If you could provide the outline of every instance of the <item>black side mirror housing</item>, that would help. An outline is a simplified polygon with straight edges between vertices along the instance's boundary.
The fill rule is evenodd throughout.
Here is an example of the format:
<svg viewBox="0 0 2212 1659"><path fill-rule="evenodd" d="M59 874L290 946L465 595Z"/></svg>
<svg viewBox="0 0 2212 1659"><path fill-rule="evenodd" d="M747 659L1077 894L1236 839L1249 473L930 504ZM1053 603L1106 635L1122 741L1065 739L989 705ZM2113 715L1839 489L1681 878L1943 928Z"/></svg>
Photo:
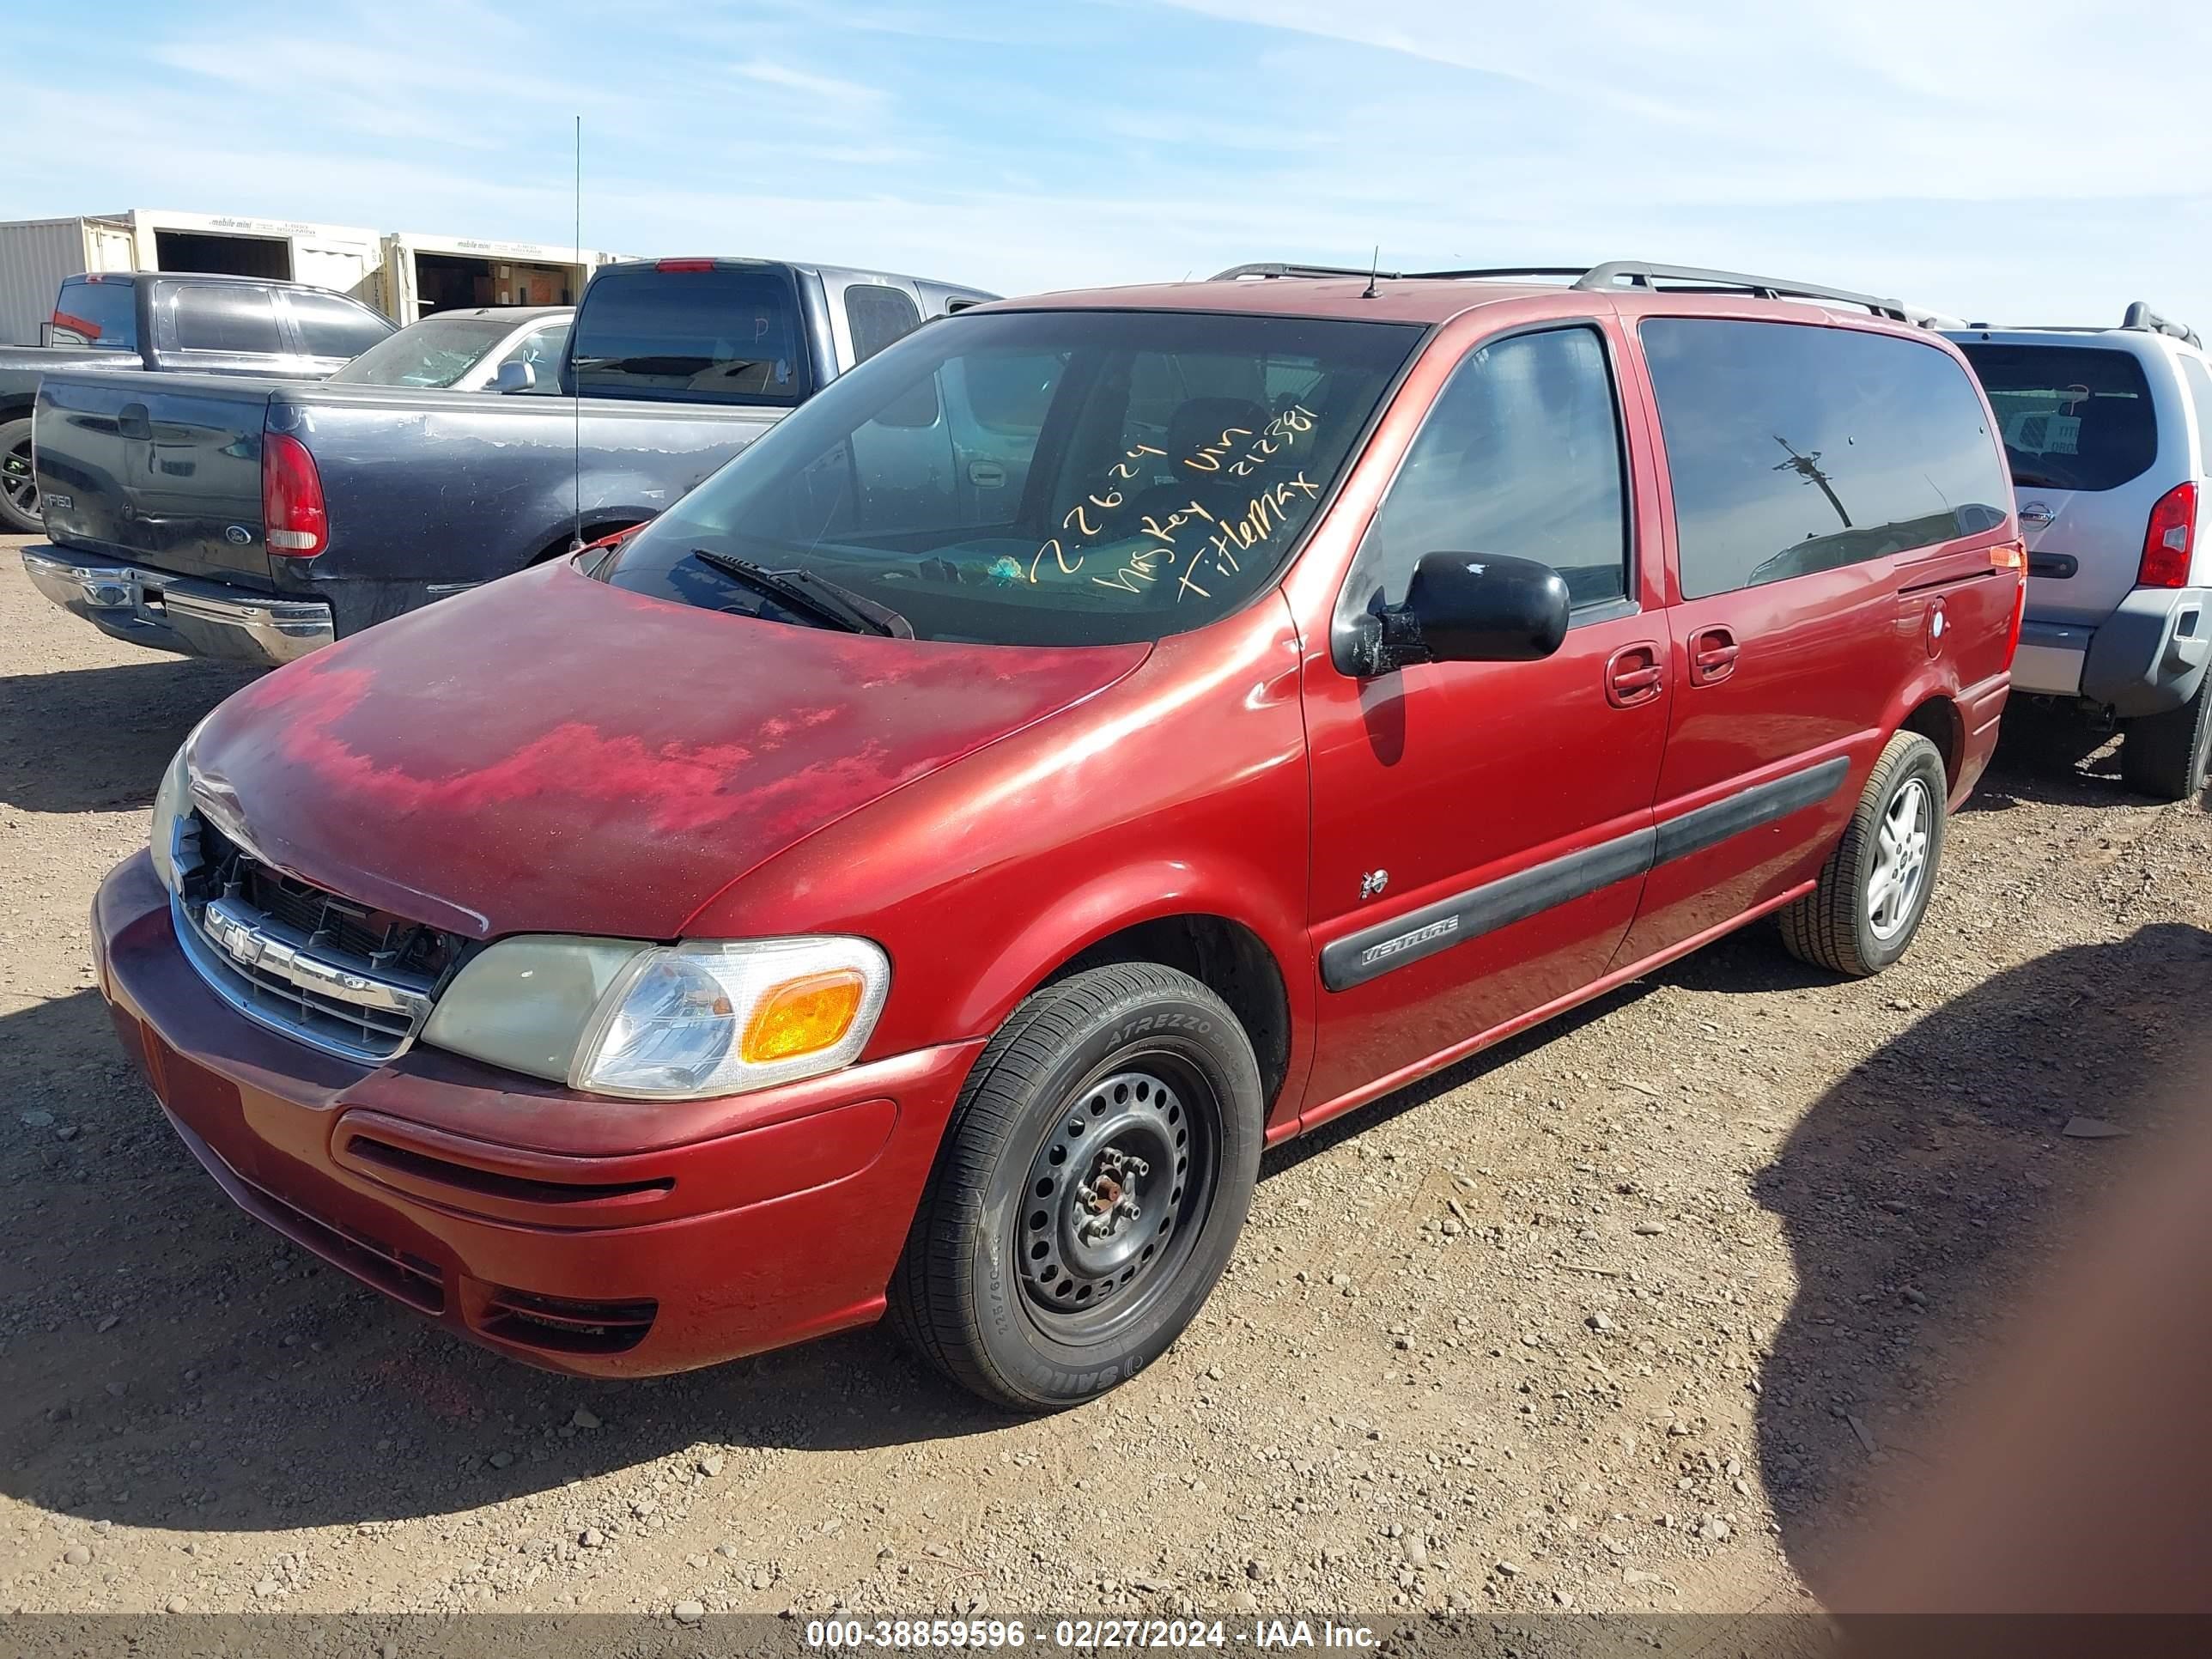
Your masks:
<svg viewBox="0 0 2212 1659"><path fill-rule="evenodd" d="M1379 603L1339 625L1339 660L1362 678L1378 677L1413 663L1461 661L1516 662L1541 659L1558 651L1568 626L1571 598L1559 572L1538 562L1510 556L1438 550L1423 556L1415 568L1404 604L1389 608Z"/></svg>

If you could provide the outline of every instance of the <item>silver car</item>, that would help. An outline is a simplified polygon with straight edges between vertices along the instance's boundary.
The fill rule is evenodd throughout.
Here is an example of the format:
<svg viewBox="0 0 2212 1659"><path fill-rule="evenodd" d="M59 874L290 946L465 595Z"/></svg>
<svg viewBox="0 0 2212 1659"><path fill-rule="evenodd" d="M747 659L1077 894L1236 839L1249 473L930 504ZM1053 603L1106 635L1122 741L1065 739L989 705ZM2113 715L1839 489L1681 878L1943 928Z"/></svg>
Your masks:
<svg viewBox="0 0 2212 1659"><path fill-rule="evenodd" d="M515 392L558 394L561 362L574 313L573 307L488 307L450 309L434 313L388 336L328 377L331 384L462 391Z"/></svg>
<svg viewBox="0 0 2212 1659"><path fill-rule="evenodd" d="M2212 562L2197 528L2212 472L2212 368L2197 333L2135 303L2119 327L1976 327L1951 332L1978 374L2001 427L2030 557L2026 613L2011 680L2014 691L2074 702L2119 722L2123 780L2132 789L2165 799L2194 799L2205 787L2212 733Z"/></svg>

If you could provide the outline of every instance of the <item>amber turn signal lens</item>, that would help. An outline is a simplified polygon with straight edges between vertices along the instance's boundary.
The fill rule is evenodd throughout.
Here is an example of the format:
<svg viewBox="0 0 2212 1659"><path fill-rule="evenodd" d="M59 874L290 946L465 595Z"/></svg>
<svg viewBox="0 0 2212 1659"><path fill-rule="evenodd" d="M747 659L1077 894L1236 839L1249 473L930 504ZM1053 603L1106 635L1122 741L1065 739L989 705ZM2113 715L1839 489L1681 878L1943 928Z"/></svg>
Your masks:
<svg viewBox="0 0 2212 1659"><path fill-rule="evenodd" d="M746 1026L741 1042L740 1056L745 1063L758 1064L806 1054L832 1047L849 1031L864 1000L865 981L857 971L840 969L793 980L773 988L758 1002Z"/></svg>

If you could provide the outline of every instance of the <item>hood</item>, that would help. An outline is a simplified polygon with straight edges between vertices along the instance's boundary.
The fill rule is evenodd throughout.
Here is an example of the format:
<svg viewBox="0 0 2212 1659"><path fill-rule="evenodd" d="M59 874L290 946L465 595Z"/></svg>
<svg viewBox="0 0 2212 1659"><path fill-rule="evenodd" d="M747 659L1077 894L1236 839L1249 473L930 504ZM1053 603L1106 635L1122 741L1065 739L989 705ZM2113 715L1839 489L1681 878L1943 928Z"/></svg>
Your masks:
<svg viewBox="0 0 2212 1659"><path fill-rule="evenodd" d="M563 560L434 605L302 659L237 693L210 716L192 740L193 792L267 860L299 878L379 908L477 938L531 931L672 939L702 903L757 864L854 809L1105 688L1145 659L1146 645L1057 648L975 646L855 635L718 613L627 592L585 578Z"/></svg>

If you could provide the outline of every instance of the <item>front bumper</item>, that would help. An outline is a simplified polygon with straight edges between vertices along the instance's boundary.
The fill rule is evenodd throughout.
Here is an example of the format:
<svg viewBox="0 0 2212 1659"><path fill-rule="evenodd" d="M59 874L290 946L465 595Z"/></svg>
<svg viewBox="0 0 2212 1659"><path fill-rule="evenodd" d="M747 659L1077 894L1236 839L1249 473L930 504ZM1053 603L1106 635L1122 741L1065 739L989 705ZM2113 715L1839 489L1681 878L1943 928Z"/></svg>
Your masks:
<svg viewBox="0 0 2212 1659"><path fill-rule="evenodd" d="M284 599L139 567L90 560L50 546L22 550L23 568L35 587L52 602L118 639L159 650L276 666L331 643L335 631L331 607L321 601Z"/></svg>
<svg viewBox="0 0 2212 1659"><path fill-rule="evenodd" d="M639 1376L693 1369L877 1318L945 1123L981 1040L919 1051L759 1094L718 1101L636 1103L577 1095L419 1047L384 1067L338 1060L246 1019L207 985L179 948L167 896L143 853L113 870L100 889L92 914L100 983L117 1029L185 1144L236 1203L305 1249L469 1339L543 1367L583 1375Z"/></svg>

